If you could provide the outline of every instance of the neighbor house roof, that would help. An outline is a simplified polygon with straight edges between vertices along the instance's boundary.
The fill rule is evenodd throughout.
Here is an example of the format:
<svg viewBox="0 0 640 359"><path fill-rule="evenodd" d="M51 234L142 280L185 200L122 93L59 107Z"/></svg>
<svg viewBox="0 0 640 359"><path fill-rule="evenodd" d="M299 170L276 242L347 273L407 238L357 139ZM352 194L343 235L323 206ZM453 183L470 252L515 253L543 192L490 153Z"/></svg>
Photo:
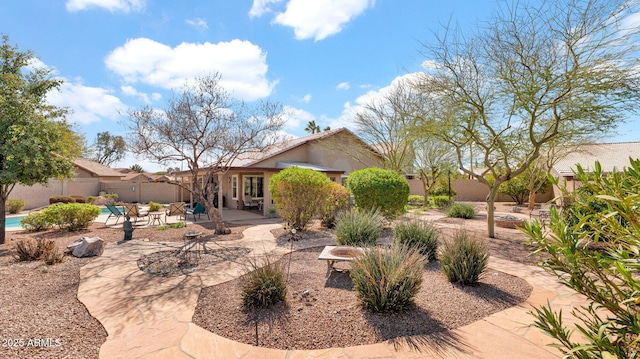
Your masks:
<svg viewBox="0 0 640 359"><path fill-rule="evenodd" d="M94 161L85 159L76 159L72 161L74 165L87 171L95 177L122 177L123 175L122 173L115 170L111 168Z"/></svg>
<svg viewBox="0 0 640 359"><path fill-rule="evenodd" d="M580 151L572 152L568 154L557 162L553 167L556 172L563 177L572 176L576 169L576 164L580 164L585 171L593 171L596 160L599 162L604 172L611 172L615 170L621 170L630 165L629 158L640 159L640 142L623 142L621 143L607 143L581 146Z"/></svg>

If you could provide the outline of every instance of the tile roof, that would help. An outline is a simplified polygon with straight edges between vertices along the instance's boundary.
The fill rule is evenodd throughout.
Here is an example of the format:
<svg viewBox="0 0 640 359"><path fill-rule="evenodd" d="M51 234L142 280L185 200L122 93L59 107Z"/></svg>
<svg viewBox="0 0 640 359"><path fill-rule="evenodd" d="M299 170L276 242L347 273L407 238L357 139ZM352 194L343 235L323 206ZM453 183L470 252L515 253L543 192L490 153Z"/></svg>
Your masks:
<svg viewBox="0 0 640 359"><path fill-rule="evenodd" d="M574 172L576 164L580 164L585 170L593 170L596 161L600 162L603 171L610 172L624 168L629 166L629 158L640 159L640 142L624 142L622 143L607 143L582 146L579 152L572 152L557 162L553 167L561 176L572 176Z"/></svg>
<svg viewBox="0 0 640 359"><path fill-rule="evenodd" d="M76 166L81 168L97 176L104 177L122 177L123 173L106 166L94 161L85 159L76 159L72 161Z"/></svg>

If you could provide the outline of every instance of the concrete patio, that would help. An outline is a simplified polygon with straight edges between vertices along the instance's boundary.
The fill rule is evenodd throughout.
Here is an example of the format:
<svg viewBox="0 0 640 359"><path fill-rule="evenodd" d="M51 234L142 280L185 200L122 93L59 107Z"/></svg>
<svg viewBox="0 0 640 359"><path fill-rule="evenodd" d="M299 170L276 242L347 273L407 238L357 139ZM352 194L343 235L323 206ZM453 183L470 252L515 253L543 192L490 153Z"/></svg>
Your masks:
<svg viewBox="0 0 640 359"><path fill-rule="evenodd" d="M524 358L539 359L560 357L560 352L548 345L552 340L531 325L534 319L528 313L532 305L540 305L549 302L555 308L568 312L575 306L583 302L582 298L558 283L555 279L538 268L496 258L491 258L490 267L524 279L533 286L533 292L526 302L450 332L408 340L398 339L370 345L316 350L280 350L257 347L233 341L204 330L191 322L201 288L237 278L242 272L242 265L231 260L187 275L170 278L152 276L139 270L135 261L142 255L179 245L179 243L158 243L133 240L124 244L107 246L102 257L96 259L82 268L78 297L86 306L91 314L101 322L109 335L100 350L100 358L343 358ZM251 250L251 257L267 253L276 256L284 255L288 250L277 246L271 231L281 224L264 224L245 229L243 239L209 244L216 248L244 247Z"/></svg>

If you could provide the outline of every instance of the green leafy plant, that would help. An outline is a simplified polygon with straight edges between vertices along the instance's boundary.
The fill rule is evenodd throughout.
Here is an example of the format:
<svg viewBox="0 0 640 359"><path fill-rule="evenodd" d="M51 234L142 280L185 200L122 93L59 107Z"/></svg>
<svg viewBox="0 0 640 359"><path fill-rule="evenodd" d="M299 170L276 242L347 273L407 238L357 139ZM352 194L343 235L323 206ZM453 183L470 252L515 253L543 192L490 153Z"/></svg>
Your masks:
<svg viewBox="0 0 640 359"><path fill-rule="evenodd" d="M436 260L437 255L438 241L439 233L433 224L422 221L415 220L411 221L398 223L394 228L394 241L396 244L403 245L416 249L430 261Z"/></svg>
<svg viewBox="0 0 640 359"><path fill-rule="evenodd" d="M349 211L343 212L338 218L336 222L336 230L335 230L338 245L371 246L376 245L379 236L383 228L383 218L378 210L365 210L354 208Z"/></svg>
<svg viewBox="0 0 640 359"><path fill-rule="evenodd" d="M569 192L562 187L563 194L572 202L571 215L562 214L552 208L548 231L543 231L539 222L526 222L523 230L537 248L536 253L544 253L540 266L556 277L559 281L587 298L587 303L572 310L571 324L566 324L566 314L555 311L548 304L534 309L531 313L535 318L534 325L558 341L556 345L566 357L583 358L607 358L628 359L640 357L640 313L637 308L640 301L640 278L638 274L640 259L640 222L638 218L640 178L640 160L630 160L630 166L619 172L604 173L599 163L595 163L595 170L589 175L581 166L577 166L576 178L584 190ZM553 184L559 186L557 179L553 178Z"/></svg>
<svg viewBox="0 0 640 359"><path fill-rule="evenodd" d="M259 263L256 261L251 261L247 270L241 279L241 292L243 308L265 308L280 302L286 302L287 289L284 265L280 262L274 262L268 257L264 257L264 263Z"/></svg>
<svg viewBox="0 0 640 359"><path fill-rule="evenodd" d="M457 232L452 241L444 241L440 255L440 260L442 267L442 271L450 282L467 285L476 283L488 266L489 254L488 250L484 242L476 238L469 236L465 231Z"/></svg>
<svg viewBox="0 0 640 359"><path fill-rule="evenodd" d="M474 218L475 214L475 209L472 205L458 204L452 204L447 210L447 217L470 219Z"/></svg>
<svg viewBox="0 0 640 359"><path fill-rule="evenodd" d="M451 199L447 196L430 196L429 199L430 204L434 207L442 208L451 206L453 204L453 200Z"/></svg>
<svg viewBox="0 0 640 359"><path fill-rule="evenodd" d="M337 217L340 212L344 211L348 208L349 204L350 195L347 189L343 186L332 181L330 187L319 211L321 222L322 225L327 228L333 228Z"/></svg>
<svg viewBox="0 0 640 359"><path fill-rule="evenodd" d="M151 201L150 201L148 205L149 205L149 212L155 212L159 211L164 208L163 207L161 204Z"/></svg>
<svg viewBox="0 0 640 359"><path fill-rule="evenodd" d="M157 230L162 230L175 229L184 228L186 227L186 223L181 221L168 225L164 225L157 228Z"/></svg>
<svg viewBox="0 0 640 359"><path fill-rule="evenodd" d="M407 204L408 205L416 207L422 207L424 203L424 196L418 195L409 195L408 199Z"/></svg>
<svg viewBox="0 0 640 359"><path fill-rule="evenodd" d="M36 212L29 215L21 219L21 226L29 231L42 231L51 228L52 224L48 214L42 211L40 212Z"/></svg>
<svg viewBox="0 0 640 359"><path fill-rule="evenodd" d="M397 245L387 249L378 247L367 249L363 255L358 256L354 259L350 273L358 299L362 306L371 312L403 312L413 304L415 296L421 288L422 282L422 274L424 263L424 258L418 251L407 246Z"/></svg>
<svg viewBox="0 0 640 359"><path fill-rule="evenodd" d="M369 168L352 172L347 179L347 186L350 192L353 194L356 207L369 210L379 209L382 215L388 219L392 220L404 211L408 198L410 190L409 186L405 178L401 176L396 172L377 168Z"/></svg>
<svg viewBox="0 0 640 359"><path fill-rule="evenodd" d="M69 196L53 196L49 198L49 204L62 203L74 203L75 201L75 199L73 197Z"/></svg>
<svg viewBox="0 0 640 359"><path fill-rule="evenodd" d="M87 196L87 203L94 204L97 197L95 196Z"/></svg>
<svg viewBox="0 0 640 359"><path fill-rule="evenodd" d="M26 204L27 203L23 200L17 199L13 199L11 200L7 200L6 203L6 207L8 211L10 214L14 214L19 213L23 209Z"/></svg>
<svg viewBox="0 0 640 359"><path fill-rule="evenodd" d="M37 231L48 229L54 226L71 231L74 231L88 228L101 213L101 209L95 205L76 203L65 203L52 205L39 212L31 214L21 220L21 225L28 230Z"/></svg>
<svg viewBox="0 0 640 359"><path fill-rule="evenodd" d="M284 221L292 228L303 231L310 221L322 208L331 190L331 182L327 176L319 172L304 168L294 167L283 170L271 177L269 184L269 189L278 212Z"/></svg>
<svg viewBox="0 0 640 359"><path fill-rule="evenodd" d="M46 264L53 265L62 262L64 258L64 254L58 248L53 240L46 240L42 238L21 240L16 243L16 258L21 261L28 261L43 260Z"/></svg>

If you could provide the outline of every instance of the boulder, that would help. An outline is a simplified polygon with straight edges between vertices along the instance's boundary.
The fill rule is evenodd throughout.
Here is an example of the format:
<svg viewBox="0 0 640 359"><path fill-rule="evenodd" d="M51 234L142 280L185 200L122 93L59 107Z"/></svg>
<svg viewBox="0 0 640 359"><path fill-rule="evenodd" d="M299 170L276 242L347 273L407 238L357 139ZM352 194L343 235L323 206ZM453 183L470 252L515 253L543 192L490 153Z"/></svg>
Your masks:
<svg viewBox="0 0 640 359"><path fill-rule="evenodd" d="M101 238L97 237L84 237L75 241L71 244L67 246L68 250L76 257L85 257L98 256L102 254L104 250L105 243Z"/></svg>

